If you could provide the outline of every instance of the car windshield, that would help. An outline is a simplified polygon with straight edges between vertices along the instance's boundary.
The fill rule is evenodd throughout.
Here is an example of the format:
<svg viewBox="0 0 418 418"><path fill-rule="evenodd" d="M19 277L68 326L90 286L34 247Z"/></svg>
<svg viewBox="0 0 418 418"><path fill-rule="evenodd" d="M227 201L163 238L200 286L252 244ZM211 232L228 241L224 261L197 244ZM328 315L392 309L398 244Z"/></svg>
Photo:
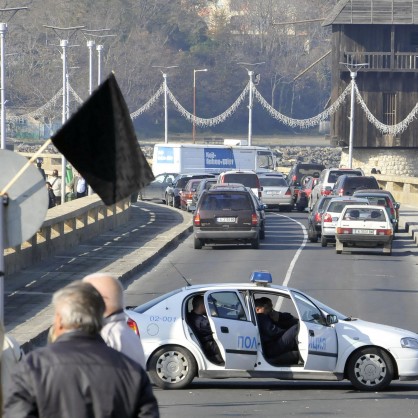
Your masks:
<svg viewBox="0 0 418 418"><path fill-rule="evenodd" d="M260 182L260 185L264 187L286 187L287 185L286 179L278 177L272 177L274 176L271 177L261 177L259 178Z"/></svg>

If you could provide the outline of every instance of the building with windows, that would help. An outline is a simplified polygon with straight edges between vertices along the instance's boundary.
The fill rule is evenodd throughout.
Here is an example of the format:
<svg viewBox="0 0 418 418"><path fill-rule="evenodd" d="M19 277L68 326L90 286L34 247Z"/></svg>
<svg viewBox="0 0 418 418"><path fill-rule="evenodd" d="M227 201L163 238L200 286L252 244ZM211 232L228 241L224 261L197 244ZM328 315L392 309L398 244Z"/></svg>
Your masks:
<svg viewBox="0 0 418 418"><path fill-rule="evenodd" d="M361 95L370 111L378 120L387 125L394 125L402 121L414 108L418 101L418 0L341 0L324 22L324 26L332 25L332 101L339 97L351 81L349 69L352 64L366 64L365 68L360 69L357 74L356 81ZM369 122L363 109L357 104L355 108L354 139L353 144L354 148L390 148L409 149L418 147L418 121L413 121L405 131L396 135L384 135ZM348 144L350 127L350 102L348 99L331 120L331 135L334 144Z"/></svg>

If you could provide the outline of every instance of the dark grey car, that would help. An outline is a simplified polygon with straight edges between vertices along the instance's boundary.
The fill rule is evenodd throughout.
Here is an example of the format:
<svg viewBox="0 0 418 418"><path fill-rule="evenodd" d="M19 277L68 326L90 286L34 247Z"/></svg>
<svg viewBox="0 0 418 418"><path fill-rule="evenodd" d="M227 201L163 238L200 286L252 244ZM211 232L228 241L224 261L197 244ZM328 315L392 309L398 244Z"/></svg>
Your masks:
<svg viewBox="0 0 418 418"><path fill-rule="evenodd" d="M259 248L261 236L261 226L262 220L253 198L248 190L229 189L225 187L220 190L213 190L205 191L200 198L193 218L194 246L195 249L201 249L204 244L223 243L250 244L255 249Z"/></svg>

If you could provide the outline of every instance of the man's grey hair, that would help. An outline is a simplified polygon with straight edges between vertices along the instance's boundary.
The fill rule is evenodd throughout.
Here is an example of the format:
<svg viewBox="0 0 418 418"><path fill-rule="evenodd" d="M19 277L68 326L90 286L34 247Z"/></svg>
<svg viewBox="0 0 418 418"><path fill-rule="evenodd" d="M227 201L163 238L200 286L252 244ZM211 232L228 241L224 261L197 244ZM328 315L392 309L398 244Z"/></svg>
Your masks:
<svg viewBox="0 0 418 418"><path fill-rule="evenodd" d="M103 316L105 309L105 304L101 295L91 284L80 281L75 281L54 293L52 300L55 310L61 316L62 324L67 330L80 330L92 335L99 333L103 324Z"/></svg>

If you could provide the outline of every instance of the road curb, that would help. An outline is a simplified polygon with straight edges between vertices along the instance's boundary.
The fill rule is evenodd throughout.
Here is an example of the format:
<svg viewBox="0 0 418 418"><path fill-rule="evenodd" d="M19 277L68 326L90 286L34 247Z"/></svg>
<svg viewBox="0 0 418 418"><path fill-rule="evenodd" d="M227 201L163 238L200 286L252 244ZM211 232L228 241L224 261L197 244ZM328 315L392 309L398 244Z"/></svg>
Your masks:
<svg viewBox="0 0 418 418"><path fill-rule="evenodd" d="M167 231L156 236L148 242L146 247L140 247L127 256L122 262L118 259L110 263L106 271L118 278L122 283L126 283L136 274L151 264L167 250L176 246L191 233L193 229L192 222L192 214L182 211L179 209L168 207L169 209L182 214L183 221ZM49 329L48 325L45 329L45 323L51 324L53 315L52 305L50 304L39 312L29 320L33 323L33 328L38 328L36 335L28 338L26 342L21 342L21 346L24 352L28 352L36 348L46 344ZM28 324L19 324L15 329L26 326ZM123 272L121 266L126 266ZM50 318L46 322L45 318ZM156 203L150 203L157 205Z"/></svg>

